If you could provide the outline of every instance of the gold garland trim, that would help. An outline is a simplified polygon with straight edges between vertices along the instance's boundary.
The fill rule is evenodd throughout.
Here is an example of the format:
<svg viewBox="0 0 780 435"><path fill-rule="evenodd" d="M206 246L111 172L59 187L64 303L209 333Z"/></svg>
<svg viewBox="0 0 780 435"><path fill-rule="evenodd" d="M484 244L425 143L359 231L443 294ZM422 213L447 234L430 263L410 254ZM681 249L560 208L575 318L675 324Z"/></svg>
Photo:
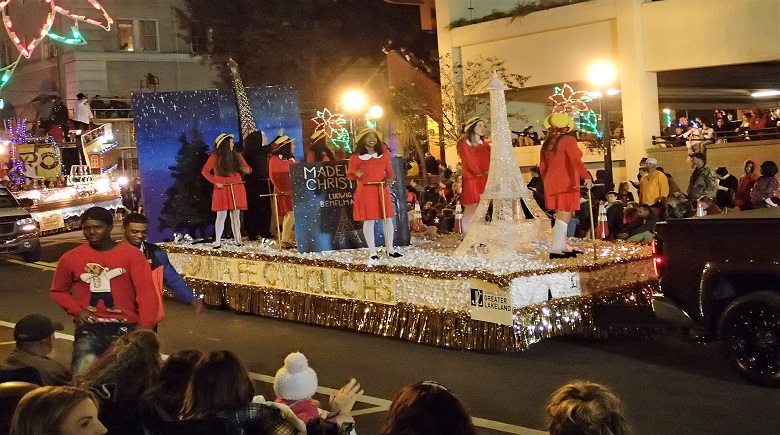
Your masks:
<svg viewBox="0 0 780 435"><path fill-rule="evenodd" d="M657 288L656 281L643 282L618 290L605 292L595 295L561 298L514 310L514 326L499 325L472 319L467 311L458 312L406 304L387 305L358 300L334 298L266 287L220 283L200 279L184 278L195 292L204 296L204 303L211 307L226 307L238 312L330 327L343 328L445 348L493 351L525 350L532 344L544 338L573 334L589 334L595 331L592 309L594 305L646 305Z"/></svg>
<svg viewBox="0 0 780 435"><path fill-rule="evenodd" d="M566 260L561 266L545 269L524 270L503 274L498 274L482 270L438 270L407 266L372 265L340 262L335 260L319 259L310 259L292 256L281 256L252 252L216 251L207 252L202 250L162 243L160 246L170 253L178 253L194 255L212 256L250 260L281 262L300 265L342 269L352 272L366 272L420 276L431 278L453 280L462 279L466 277L476 278L507 288L512 280L519 277L566 272L590 272L604 269L608 267L640 260L650 259L652 255L644 254L635 254L594 264L587 263L577 259Z"/></svg>

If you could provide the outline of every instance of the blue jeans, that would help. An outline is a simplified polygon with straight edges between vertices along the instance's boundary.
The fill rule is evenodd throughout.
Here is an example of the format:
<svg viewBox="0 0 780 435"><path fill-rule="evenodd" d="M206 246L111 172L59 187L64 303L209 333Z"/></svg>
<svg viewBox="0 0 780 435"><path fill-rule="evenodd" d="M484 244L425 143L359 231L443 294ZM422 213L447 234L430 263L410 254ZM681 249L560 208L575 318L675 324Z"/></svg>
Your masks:
<svg viewBox="0 0 780 435"><path fill-rule="evenodd" d="M73 352L71 364L71 368L73 375L78 374L84 371L107 350L108 350L119 337L135 330L136 325L122 322L112 322L110 323L104 323L86 324L76 327L74 337Z"/></svg>

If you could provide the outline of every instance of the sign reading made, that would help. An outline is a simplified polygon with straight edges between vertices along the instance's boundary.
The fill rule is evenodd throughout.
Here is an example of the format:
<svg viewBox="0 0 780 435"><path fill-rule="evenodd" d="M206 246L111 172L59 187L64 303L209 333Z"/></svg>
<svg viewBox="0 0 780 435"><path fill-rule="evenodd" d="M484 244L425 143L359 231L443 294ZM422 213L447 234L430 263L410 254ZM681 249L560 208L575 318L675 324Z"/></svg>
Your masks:
<svg viewBox="0 0 780 435"><path fill-rule="evenodd" d="M361 224L353 219L353 205L356 183L347 178L348 160L328 162L301 163L292 165L290 172L293 197L296 239L299 252L318 252L332 250L362 248L366 247ZM399 157L391 157L396 182L390 188L395 214L394 246L407 246L410 242L410 233L405 198L405 187L403 159ZM375 238L377 246L385 245L381 225L375 225Z"/></svg>

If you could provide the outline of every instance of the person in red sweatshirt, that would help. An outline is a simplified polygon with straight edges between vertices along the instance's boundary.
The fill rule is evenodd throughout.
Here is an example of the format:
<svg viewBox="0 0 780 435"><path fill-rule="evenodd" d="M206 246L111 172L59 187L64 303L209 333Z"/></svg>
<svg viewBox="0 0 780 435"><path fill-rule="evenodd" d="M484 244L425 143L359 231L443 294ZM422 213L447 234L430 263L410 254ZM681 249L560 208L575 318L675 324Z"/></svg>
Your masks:
<svg viewBox="0 0 780 435"><path fill-rule="evenodd" d="M138 328L150 329L162 319L161 297L154 287L150 265L141 251L128 243L115 243L111 237L114 216L106 209L101 207L92 207L84 212L81 218L81 226L88 243L68 251L59 259L50 290L53 300L72 316L76 325L71 365L72 373L78 374L88 367L121 336Z"/></svg>

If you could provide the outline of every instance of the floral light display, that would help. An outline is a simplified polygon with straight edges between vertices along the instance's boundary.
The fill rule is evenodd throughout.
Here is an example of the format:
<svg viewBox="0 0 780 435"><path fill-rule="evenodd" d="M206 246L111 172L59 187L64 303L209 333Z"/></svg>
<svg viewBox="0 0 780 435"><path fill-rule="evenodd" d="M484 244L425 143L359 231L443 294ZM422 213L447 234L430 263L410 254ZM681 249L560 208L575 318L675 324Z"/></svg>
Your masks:
<svg viewBox="0 0 780 435"><path fill-rule="evenodd" d="M350 138L348 130L345 127L347 121L342 114L332 113L327 107L321 111L317 111L317 116L311 119L316 125L314 131L323 131L336 147L351 153L350 144Z"/></svg>
<svg viewBox="0 0 780 435"><path fill-rule="evenodd" d="M585 113L589 110L587 103L592 101L588 91L574 91L569 84L565 84L561 87L554 87L554 94L548 97L553 106L552 113L566 113L570 115L577 113Z"/></svg>
<svg viewBox="0 0 780 435"><path fill-rule="evenodd" d="M592 101L589 91L574 91L569 84L564 84L563 87L554 87L554 94L548 97L553 107L552 113L565 113L573 117L577 126L578 130L584 133L593 135L600 138L602 135L598 128L598 115L586 104Z"/></svg>

